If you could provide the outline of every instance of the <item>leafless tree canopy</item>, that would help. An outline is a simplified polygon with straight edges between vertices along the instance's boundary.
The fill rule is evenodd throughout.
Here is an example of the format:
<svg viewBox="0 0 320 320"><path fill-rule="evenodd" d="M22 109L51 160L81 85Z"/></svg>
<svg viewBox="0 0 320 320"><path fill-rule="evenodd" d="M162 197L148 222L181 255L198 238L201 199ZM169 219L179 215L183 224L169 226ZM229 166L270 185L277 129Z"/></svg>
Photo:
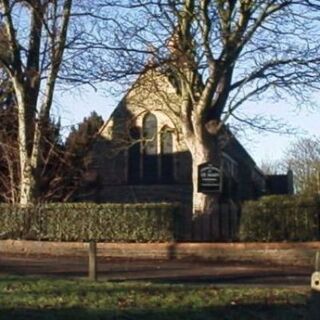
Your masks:
<svg viewBox="0 0 320 320"><path fill-rule="evenodd" d="M107 28L102 28L102 24L107 27L107 10L98 14L98 8L92 3L85 1L59 0L55 1L47 0L0 0L0 67L7 75L12 85L15 103L18 111L18 128L17 145L19 149L20 186L19 190L21 203L26 204L33 201L37 196L41 174L41 151L44 141L44 133L49 122L54 93L57 86L63 87L68 83L94 84L94 80L99 81L105 79L102 68L93 68L95 54L96 64L102 66L99 61L99 57L103 48L99 47L107 35ZM96 37L100 42L92 43ZM95 73L96 78L92 79Z"/></svg>
<svg viewBox="0 0 320 320"><path fill-rule="evenodd" d="M293 170L295 187L297 192L306 194L311 195L320 194L320 137L312 137L310 138L301 138L296 141L289 149L286 153L285 161L289 167Z"/></svg>
<svg viewBox="0 0 320 320"><path fill-rule="evenodd" d="M240 113L243 102L269 96L280 98L288 94L294 97L302 104L307 102L311 92L319 88L319 0L193 0L98 0L94 1L80 0L0 0L0 64L12 82L18 113L18 140L21 182L20 191L22 204L30 202L35 195L40 163L40 154L44 129L49 119L55 88L65 88L66 84L76 85L85 84L95 86L98 82L110 80L126 81L129 77L154 67L169 75L182 100L177 113L181 121L186 142L191 152L197 156L195 164L215 158L209 151L208 143L230 117L246 122L263 129L265 125Z"/></svg>
<svg viewBox="0 0 320 320"><path fill-rule="evenodd" d="M319 1L241 0L221 1L217 0L151 1L133 0L135 1L108 1L100 4L103 8L113 5L118 7L118 15L116 20L110 23L115 31L108 42L116 49L116 58L108 74L119 78L137 73L145 66L148 53L150 61L157 65L169 65L177 77L176 82L191 101L192 107L187 108L190 114L201 97L207 101L202 108L198 107L205 118L227 121L230 116L259 127L259 121L247 117L238 110L243 103L249 100L259 100L263 97L270 97L280 99L287 95L296 98L299 104L308 103L310 92L319 89L319 5ZM269 124L271 129L280 128L275 124ZM262 123L261 129L267 125Z"/></svg>

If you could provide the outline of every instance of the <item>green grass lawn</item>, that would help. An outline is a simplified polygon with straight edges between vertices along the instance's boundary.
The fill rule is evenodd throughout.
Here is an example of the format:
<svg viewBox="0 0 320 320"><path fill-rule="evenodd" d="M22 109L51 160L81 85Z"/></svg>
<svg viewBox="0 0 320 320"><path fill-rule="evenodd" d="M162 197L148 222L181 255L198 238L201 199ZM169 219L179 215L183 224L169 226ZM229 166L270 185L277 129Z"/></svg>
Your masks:
<svg viewBox="0 0 320 320"><path fill-rule="evenodd" d="M24 319L28 320L39 319L70 319L74 320L83 319L171 319L222 319L283 319L287 320L298 319L307 319L308 307L307 301L310 293L308 289L292 289L218 288L212 285L171 284L144 282L100 282L94 283L84 280L66 280L20 277L0 277L0 320Z"/></svg>

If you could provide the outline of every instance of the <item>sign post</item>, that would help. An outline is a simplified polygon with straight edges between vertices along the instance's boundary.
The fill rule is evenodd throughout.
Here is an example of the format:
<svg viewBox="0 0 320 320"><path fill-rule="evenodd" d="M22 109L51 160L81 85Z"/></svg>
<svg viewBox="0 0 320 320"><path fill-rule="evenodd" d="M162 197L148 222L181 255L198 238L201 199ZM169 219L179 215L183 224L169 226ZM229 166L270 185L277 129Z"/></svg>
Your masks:
<svg viewBox="0 0 320 320"><path fill-rule="evenodd" d="M221 193L222 189L222 178L221 169L215 166L211 163L207 162L202 164L198 166L198 192L205 193Z"/></svg>

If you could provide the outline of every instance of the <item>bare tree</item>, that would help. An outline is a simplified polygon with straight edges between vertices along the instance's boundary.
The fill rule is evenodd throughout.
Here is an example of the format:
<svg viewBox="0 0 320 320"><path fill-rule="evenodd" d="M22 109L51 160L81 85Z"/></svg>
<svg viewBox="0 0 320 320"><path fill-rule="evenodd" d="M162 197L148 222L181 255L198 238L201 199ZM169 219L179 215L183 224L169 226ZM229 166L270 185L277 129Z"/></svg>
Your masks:
<svg viewBox="0 0 320 320"><path fill-rule="evenodd" d="M13 85L18 111L18 135L20 166L20 203L25 205L33 201L37 193L37 171L39 167L41 142L45 125L47 124L57 77L62 61L64 50L67 43L67 34L72 4L72 0L58 1L19 1L1 0L0 6L2 21L2 41L6 49L1 51L0 60L11 80ZM40 99L41 89L43 92ZM45 85L42 80L46 80Z"/></svg>
<svg viewBox="0 0 320 320"><path fill-rule="evenodd" d="M0 121L1 125L0 130L0 201L15 203L18 199L18 179L19 163L17 160L18 149L17 140L17 113L15 111L11 84L5 74L0 71Z"/></svg>
<svg viewBox="0 0 320 320"><path fill-rule="evenodd" d="M286 153L285 160L284 160L287 164L292 170L294 175L294 182L295 188L297 192L309 195L313 195L320 194L320 140L317 136L312 138L302 138L293 143Z"/></svg>
<svg viewBox="0 0 320 320"><path fill-rule="evenodd" d="M0 79L0 121L1 125L0 130L0 201L10 203L19 203L20 170L18 136L18 111L15 102L12 84L2 72ZM57 194L63 193L63 178L67 172L70 173L70 167L66 166L64 146L62 142L59 121L55 121L51 118L46 126L42 140L43 140L40 155L39 178L39 200L50 200L57 199Z"/></svg>
<svg viewBox="0 0 320 320"><path fill-rule="evenodd" d="M41 150L43 142L44 133L49 122L55 89L66 89L65 85L93 84L106 78L106 73L103 69L103 65L107 62L107 57L99 61L102 51L109 49L105 44L108 37L108 19L106 15L107 10L101 11L96 7L100 1L70 0L0 0L0 67L6 72L13 87L15 101L18 111L18 132L17 143L19 150L20 184L19 188L20 198L20 203L24 205L36 201L39 191L41 176Z"/></svg>
<svg viewBox="0 0 320 320"><path fill-rule="evenodd" d="M226 122L233 118L261 129L260 123L241 113L241 107L246 101L267 98L280 99L288 95L297 99L299 104L307 103L310 92L319 88L319 1L314 0L263 0L211 0L151 1L134 0L129 2L125 1L112 1L120 6L124 17L119 17L114 25L116 31L114 41L117 47L117 60L112 69L114 75L134 74L144 62L142 48L150 48L154 67L174 78L174 83L181 98L177 114L180 120L185 141L193 157L193 217L198 220L216 214L216 204L219 199L219 194L206 194L197 192L198 166L208 161L219 168L221 162L219 148L218 137ZM268 124L274 129L273 123Z"/></svg>

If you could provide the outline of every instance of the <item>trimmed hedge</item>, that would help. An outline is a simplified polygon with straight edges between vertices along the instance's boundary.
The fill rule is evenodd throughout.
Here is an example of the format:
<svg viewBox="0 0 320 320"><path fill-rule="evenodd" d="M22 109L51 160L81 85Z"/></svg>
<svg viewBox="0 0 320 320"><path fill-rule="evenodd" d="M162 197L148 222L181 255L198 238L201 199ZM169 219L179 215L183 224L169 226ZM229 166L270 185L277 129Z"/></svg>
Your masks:
<svg viewBox="0 0 320 320"><path fill-rule="evenodd" d="M163 242L177 240L179 237L179 226L181 225L179 207L177 204L102 204L80 203L51 203L25 208L15 205L0 204L0 235L2 239L22 239L37 240L60 241L88 241L93 240L103 242Z"/></svg>
<svg viewBox="0 0 320 320"><path fill-rule="evenodd" d="M264 242L283 241L309 241L320 240L320 198L315 198L299 196L267 196L255 201L249 201L245 203L242 209L242 215L240 225L240 241L260 241Z"/></svg>

